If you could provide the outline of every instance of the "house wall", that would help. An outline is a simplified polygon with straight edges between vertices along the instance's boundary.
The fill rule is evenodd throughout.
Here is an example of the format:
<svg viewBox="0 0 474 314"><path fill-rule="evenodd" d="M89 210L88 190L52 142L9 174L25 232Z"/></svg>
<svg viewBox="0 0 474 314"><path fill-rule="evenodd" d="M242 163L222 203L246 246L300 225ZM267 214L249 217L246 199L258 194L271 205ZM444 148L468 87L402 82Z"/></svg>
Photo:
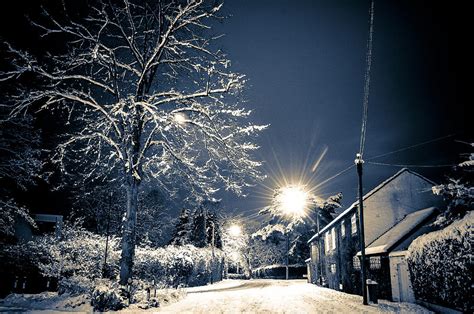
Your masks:
<svg viewBox="0 0 474 314"><path fill-rule="evenodd" d="M364 202L365 246L369 244L386 232L408 214L421 209L441 205L441 199L433 195L431 191L431 183L412 173L407 171L402 173L369 197ZM337 239L335 249L325 250L325 233L322 234L320 239L322 264L322 275L326 284L329 288L355 294L362 295L360 269L354 269L353 258L360 251L359 230L358 225L356 233L351 233L351 216L355 214L358 222L357 207L354 207L326 231L331 233L331 228L335 226ZM390 261L387 254L380 256L380 269L370 269L370 260L368 256L366 262L367 278L378 282L379 298L392 300L392 291L393 281L391 277ZM317 253L317 238L312 243L311 266L314 272L312 283L317 283L319 276L319 257ZM344 237L340 229L343 224L345 229ZM335 270L331 269L331 265L336 265Z"/></svg>
<svg viewBox="0 0 474 314"><path fill-rule="evenodd" d="M407 215L413 212L424 208L441 205L441 198L434 195L431 190L432 184L419 176L407 171L405 171L388 183L378 191L369 197L364 202L364 215L365 237L365 243L370 244Z"/></svg>
<svg viewBox="0 0 474 314"><path fill-rule="evenodd" d="M336 235L336 248L330 248L329 252L326 249L326 239L324 236L320 239L322 260L322 275L327 286L332 289L345 291L351 293L361 293L360 286L360 276L359 271L353 269L352 258L357 253L359 246L358 232L352 234L350 216L357 211L355 209L347 215L347 217L334 226ZM319 258L312 258L317 256L317 239L314 243L313 249L316 253L312 255L311 263L315 265L312 267L318 270L316 272L319 276ZM344 223L345 233L342 237L341 228L342 224ZM330 265L335 265L335 271L333 266Z"/></svg>

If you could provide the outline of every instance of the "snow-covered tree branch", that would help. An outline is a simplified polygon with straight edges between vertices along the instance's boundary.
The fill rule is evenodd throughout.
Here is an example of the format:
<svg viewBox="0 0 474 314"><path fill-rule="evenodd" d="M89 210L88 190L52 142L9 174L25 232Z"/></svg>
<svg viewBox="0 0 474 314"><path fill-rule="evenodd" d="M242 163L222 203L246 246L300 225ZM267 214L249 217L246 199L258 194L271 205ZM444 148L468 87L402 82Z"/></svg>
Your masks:
<svg viewBox="0 0 474 314"><path fill-rule="evenodd" d="M217 190L216 184L220 183L227 189L242 195L249 178L260 178L259 162L252 158L252 152L259 147L252 142L252 138L267 127L246 121L251 111L239 107L237 98L245 83L245 76L230 71L230 62L224 54L213 46L214 37L209 34L210 20L217 15L223 4L201 0L173 1L140 1L124 0L111 2L98 0L92 2L89 14L83 18L71 18L66 9L62 16L54 16L44 9L42 20L31 23L42 31L42 35L68 41L61 54L38 56L5 44L11 67L0 72L0 80L4 82L26 76L35 78L37 86L20 86L10 100L11 118L39 110L52 110L59 107L66 109L75 131L65 135L65 139L58 147L53 159L66 172L81 171L91 178L104 172L118 169L127 191L127 211L123 240L121 268L121 283L125 283L131 276L135 243L135 227L140 185L145 181L153 180L162 188L169 189L179 183L187 187L195 198L206 199ZM76 168L68 170L68 158L76 160Z"/></svg>

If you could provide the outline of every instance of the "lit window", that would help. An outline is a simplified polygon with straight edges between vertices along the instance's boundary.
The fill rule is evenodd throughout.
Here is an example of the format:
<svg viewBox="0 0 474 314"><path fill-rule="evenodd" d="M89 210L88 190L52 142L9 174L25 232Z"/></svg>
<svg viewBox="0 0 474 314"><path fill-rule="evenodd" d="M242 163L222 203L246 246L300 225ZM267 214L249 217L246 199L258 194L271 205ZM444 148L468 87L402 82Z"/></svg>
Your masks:
<svg viewBox="0 0 474 314"><path fill-rule="evenodd" d="M345 226L344 221L342 221L341 226L341 237L343 238L345 235Z"/></svg>
<svg viewBox="0 0 474 314"><path fill-rule="evenodd" d="M337 229L333 228L331 230L331 249L334 250L336 249L336 230Z"/></svg>
<svg viewBox="0 0 474 314"><path fill-rule="evenodd" d="M354 256L353 259L353 268L356 270L360 270L361 268L360 260L358 256Z"/></svg>
<svg viewBox="0 0 474 314"><path fill-rule="evenodd" d="M376 256L374 257L370 257L370 269L380 269L381 267L381 260L380 256Z"/></svg>
<svg viewBox="0 0 474 314"><path fill-rule="evenodd" d="M357 232L357 221L356 214L353 214L351 218L351 233L354 234Z"/></svg>
<svg viewBox="0 0 474 314"><path fill-rule="evenodd" d="M333 274L337 273L336 272L336 263L335 265L334 263L330 265L330 272Z"/></svg>
<svg viewBox="0 0 474 314"><path fill-rule="evenodd" d="M329 252L330 249L329 232L326 232L325 235L325 241L324 239L325 245L325 251L326 253Z"/></svg>

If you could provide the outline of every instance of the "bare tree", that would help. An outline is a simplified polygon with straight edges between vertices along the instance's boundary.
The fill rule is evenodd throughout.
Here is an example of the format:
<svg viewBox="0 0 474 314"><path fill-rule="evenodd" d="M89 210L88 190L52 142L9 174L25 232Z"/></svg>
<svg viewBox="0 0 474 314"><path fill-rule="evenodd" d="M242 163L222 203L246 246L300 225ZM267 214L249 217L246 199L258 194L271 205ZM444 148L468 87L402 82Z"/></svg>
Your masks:
<svg viewBox="0 0 474 314"><path fill-rule="evenodd" d="M14 235L14 226L17 219L21 217L26 222L32 226L36 226L26 207L19 203L14 191L19 190L24 191L30 186L34 186L39 177L42 166L41 159L41 150L39 149L40 137L33 127L33 120L31 115L8 119L8 115L2 107L0 110L0 240L4 237L10 237Z"/></svg>
<svg viewBox="0 0 474 314"><path fill-rule="evenodd" d="M70 154L84 158L83 167L88 169L86 176L92 177L104 169L119 168L126 190L127 207L122 244L120 281L123 285L131 277L135 246L135 230L139 190L144 181L154 179L163 190L179 183L188 187L192 195L206 199L217 190L217 182L240 195L249 177L260 177L259 162L252 159L251 152L258 148L250 139L266 127L242 120L252 112L238 106L238 95L245 83L244 76L230 71L230 60L211 43L217 38L209 35L211 18L215 18L222 5L202 0L135 1L131 0L109 1L98 0L90 4L90 12L86 18L71 18L66 12L58 17L44 10L45 21L32 23L41 29L43 36L58 36L69 41L63 54L38 58L7 44L12 68L0 73L0 80L4 81L26 75L41 79L41 87L34 89L30 87L20 91L11 100L15 105L10 115L16 116L39 105L41 110L50 110L59 106L67 108L72 119L81 124L79 131L67 135L66 140L59 145L54 158L63 171L67 171L65 161Z"/></svg>

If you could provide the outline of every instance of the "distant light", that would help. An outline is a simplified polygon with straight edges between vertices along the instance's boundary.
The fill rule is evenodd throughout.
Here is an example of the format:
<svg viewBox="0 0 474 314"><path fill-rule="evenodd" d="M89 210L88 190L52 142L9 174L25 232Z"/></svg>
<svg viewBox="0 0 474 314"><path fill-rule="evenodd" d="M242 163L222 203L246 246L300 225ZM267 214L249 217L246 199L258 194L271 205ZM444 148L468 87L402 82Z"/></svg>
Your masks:
<svg viewBox="0 0 474 314"><path fill-rule="evenodd" d="M239 225L233 224L235 225L231 225L228 229L230 235L234 237L241 235L242 231L241 227Z"/></svg>
<svg viewBox="0 0 474 314"><path fill-rule="evenodd" d="M308 194L303 187L299 186L290 186L281 188L280 192L276 197L276 201L278 202L280 210L284 213L290 216L294 216L299 217L304 216L308 202Z"/></svg>
<svg viewBox="0 0 474 314"><path fill-rule="evenodd" d="M182 113L176 113L173 118L176 124L184 125L188 120L186 115Z"/></svg>

